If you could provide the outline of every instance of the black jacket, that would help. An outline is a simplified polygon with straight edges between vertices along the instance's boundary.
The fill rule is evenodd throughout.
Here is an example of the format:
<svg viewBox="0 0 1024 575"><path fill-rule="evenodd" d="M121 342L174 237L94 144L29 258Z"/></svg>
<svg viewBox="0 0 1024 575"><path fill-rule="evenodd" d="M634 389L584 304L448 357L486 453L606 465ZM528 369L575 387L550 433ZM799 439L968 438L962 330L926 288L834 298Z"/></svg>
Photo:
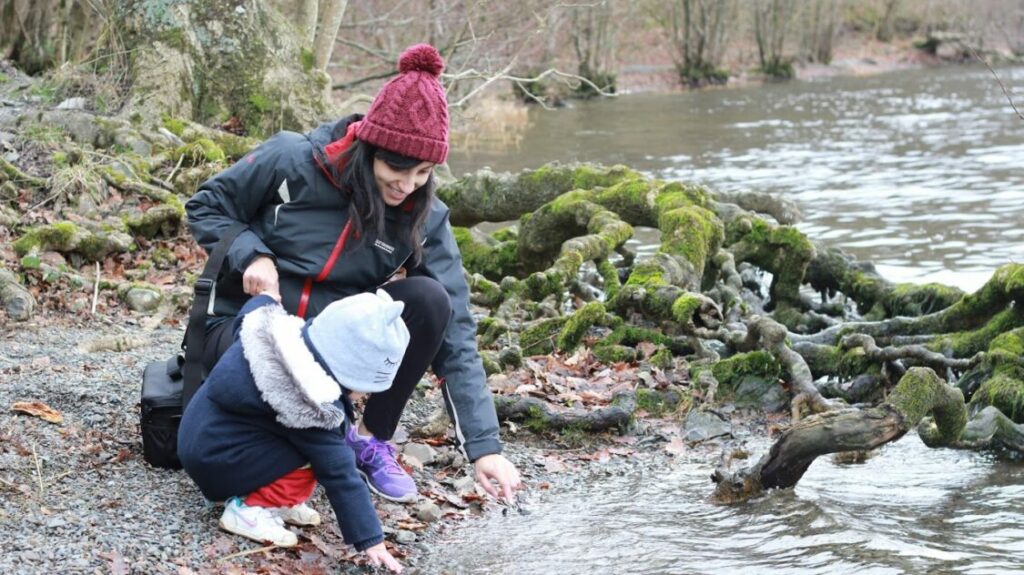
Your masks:
<svg viewBox="0 0 1024 575"><path fill-rule="evenodd" d="M311 284L303 317L311 318L337 299L376 288L407 262L413 250L402 241L401 226L410 224L410 216L399 208L387 208L383 236L348 237L328 274L319 277L339 243L349 217L349 196L335 185L341 177L327 160L326 145L345 136L348 125L361 117L351 116L332 124L325 124L305 135L281 131L229 168L202 184L198 192L185 204L189 225L197 241L210 252L226 229L235 221L247 222L250 227L236 238L227 254L225 272L216 284L210 304L213 316L235 316L248 297L242 290L241 273L258 254L276 259L283 304L288 313L297 314L305 283ZM470 460L501 451L496 414L476 344L476 326L469 309L469 292L463 274L460 254L449 224L447 206L435 198L423 228L423 256L419 265L408 270L410 275L426 275L442 283L451 299L453 314L440 349L432 364L435 374L445 379L444 397L456 426L458 442Z"/></svg>

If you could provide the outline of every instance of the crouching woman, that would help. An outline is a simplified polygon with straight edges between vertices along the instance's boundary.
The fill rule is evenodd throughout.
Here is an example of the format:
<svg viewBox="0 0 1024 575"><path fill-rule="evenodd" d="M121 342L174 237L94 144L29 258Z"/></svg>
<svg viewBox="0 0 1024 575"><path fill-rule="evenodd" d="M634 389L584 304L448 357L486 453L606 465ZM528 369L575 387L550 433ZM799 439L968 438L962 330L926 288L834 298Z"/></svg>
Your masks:
<svg viewBox="0 0 1024 575"><path fill-rule="evenodd" d="M395 573L403 569L385 548L383 533L367 487L356 468L355 454L344 439L352 418L351 392L378 393L390 387L411 336L400 316L404 306L380 289L377 294L363 293L334 302L309 322L288 314L268 292L248 300L234 322L234 341L189 403L179 428L178 453L185 469L207 499L227 502L219 523L222 529L245 537L282 546L296 545L296 535L283 524L306 526L320 524L320 515L306 504L317 482L322 485L338 520L345 541L367 555L372 565L383 565Z"/></svg>

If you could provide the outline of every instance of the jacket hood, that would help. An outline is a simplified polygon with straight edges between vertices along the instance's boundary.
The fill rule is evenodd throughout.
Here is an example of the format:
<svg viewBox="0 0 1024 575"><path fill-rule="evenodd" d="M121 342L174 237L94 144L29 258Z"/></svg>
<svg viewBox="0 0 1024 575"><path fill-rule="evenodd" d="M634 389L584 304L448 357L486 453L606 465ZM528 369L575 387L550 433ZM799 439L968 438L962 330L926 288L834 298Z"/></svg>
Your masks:
<svg viewBox="0 0 1024 575"><path fill-rule="evenodd" d="M329 172L335 182L340 181L340 173L334 165L329 161L326 149L329 144L344 137L350 124L362 120L363 114L352 114L339 120L323 123L305 135L312 145L314 159Z"/></svg>

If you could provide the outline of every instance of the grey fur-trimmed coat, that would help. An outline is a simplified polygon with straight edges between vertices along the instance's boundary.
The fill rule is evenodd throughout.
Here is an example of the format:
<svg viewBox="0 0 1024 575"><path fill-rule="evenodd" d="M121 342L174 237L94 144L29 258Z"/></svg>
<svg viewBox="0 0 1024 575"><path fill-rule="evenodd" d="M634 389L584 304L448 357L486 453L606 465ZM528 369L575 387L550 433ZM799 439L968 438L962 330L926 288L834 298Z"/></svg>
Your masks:
<svg viewBox="0 0 1024 575"><path fill-rule="evenodd" d="M252 298L243 308L235 321L235 342L215 366L186 409L178 433L178 454L183 466L208 500L224 500L233 496L245 497L251 492L308 463L332 504L346 542L361 550L383 541L383 533L368 489L355 468L355 454L345 442L347 400L343 396L342 390L305 344L302 336L303 320L287 314L269 295Z"/></svg>

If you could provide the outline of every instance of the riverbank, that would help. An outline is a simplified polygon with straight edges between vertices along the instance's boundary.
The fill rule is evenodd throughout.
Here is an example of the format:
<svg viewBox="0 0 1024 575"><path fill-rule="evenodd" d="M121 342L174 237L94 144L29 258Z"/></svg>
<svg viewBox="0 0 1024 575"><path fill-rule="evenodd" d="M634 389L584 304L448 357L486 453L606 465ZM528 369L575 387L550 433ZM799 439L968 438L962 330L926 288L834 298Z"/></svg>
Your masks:
<svg viewBox="0 0 1024 575"><path fill-rule="evenodd" d="M141 316L125 315L118 317L99 316L87 320L50 317L0 327L0 462L0 548L0 572L16 574L58 573L233 573L253 571L264 573L363 573L358 556L343 543L328 502L319 489L312 503L326 519L322 527L302 529L298 548L265 550L257 543L226 534L216 527L220 509L208 507L184 472L155 469L143 462L139 432L139 379L144 363L165 357L178 348L182 327L165 324L148 330ZM425 381L411 402L396 438L403 451L403 462L413 472L422 495L417 503L405 506L376 499L390 546L414 574L418 565L432 561L432 541L461 522L488 515L530 512L531 502L538 493L559 489L596 469L627 469L678 456L714 461L723 447L715 443L701 446L684 442L677 414L640 410L641 418L628 433L593 436L577 433L537 433L511 423L503 426L506 453L523 473L526 485L521 507L508 508L488 498L472 481L471 467L454 451L436 417L441 405L439 392ZM25 401L43 402L62 416L60 424L9 410L12 403ZM751 419L744 435L767 429L765 420ZM627 367L615 366L620 382L634 373ZM122 352L96 342L121 340ZM532 377L529 367L511 379ZM507 386L509 376L491 383Z"/></svg>

